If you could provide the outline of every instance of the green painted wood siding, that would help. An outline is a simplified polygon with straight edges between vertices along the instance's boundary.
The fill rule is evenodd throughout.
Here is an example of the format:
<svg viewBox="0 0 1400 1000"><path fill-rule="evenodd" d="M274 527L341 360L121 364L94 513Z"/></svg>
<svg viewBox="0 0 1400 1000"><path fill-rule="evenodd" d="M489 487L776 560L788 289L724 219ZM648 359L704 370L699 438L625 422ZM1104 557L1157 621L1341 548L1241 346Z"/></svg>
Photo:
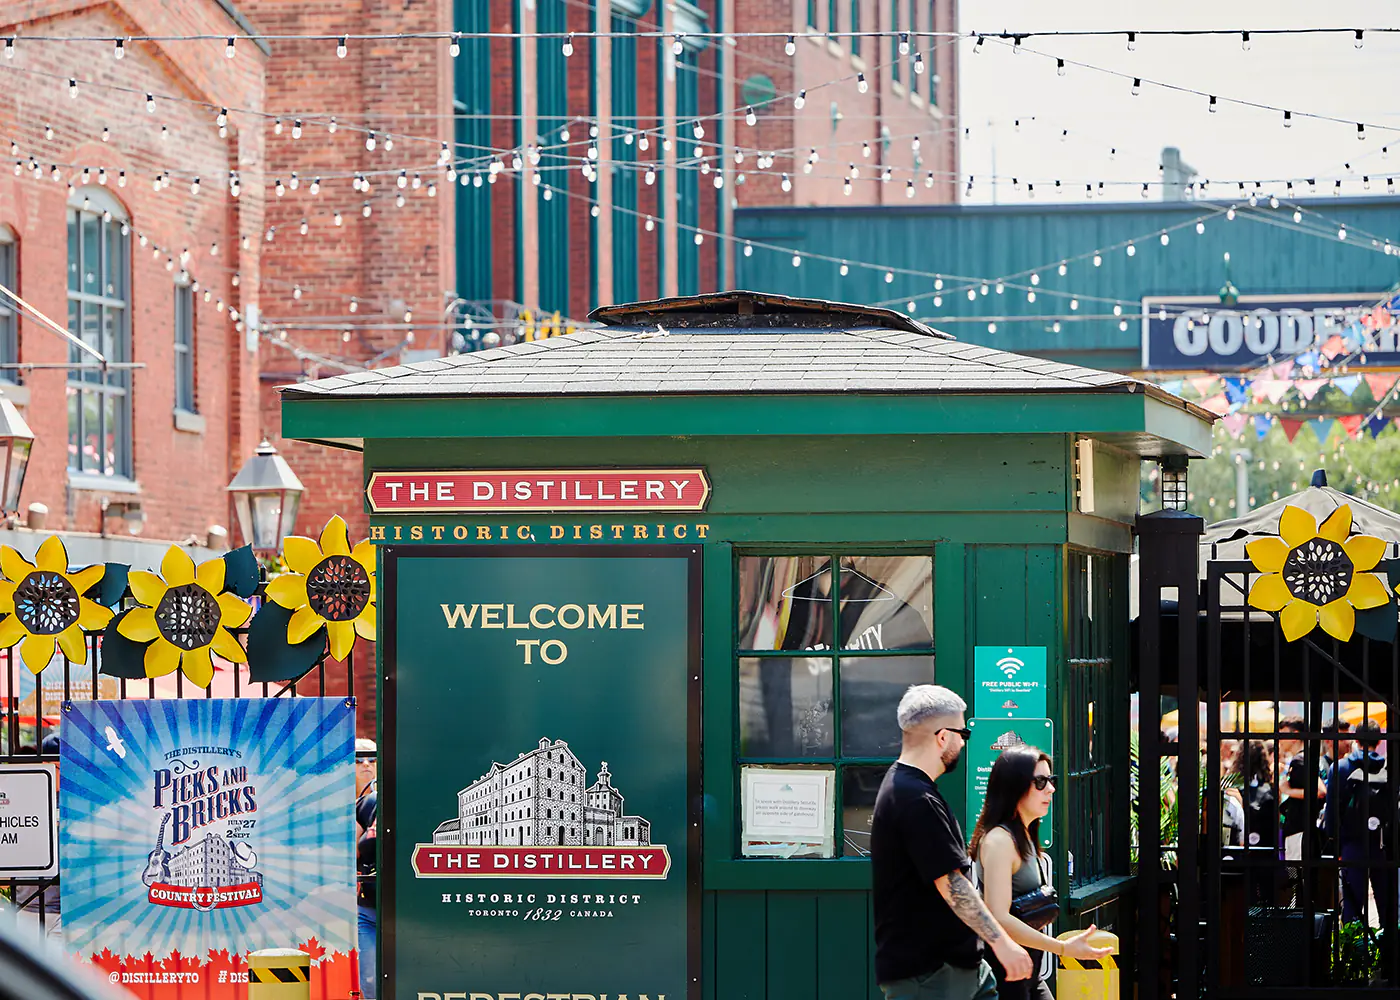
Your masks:
<svg viewBox="0 0 1400 1000"><path fill-rule="evenodd" d="M1400 257L1251 220L1243 206L1234 222L1220 214L1205 221L1205 233L1198 235L1190 222L1230 202L920 207L916 202L897 210L861 208L741 208L735 212L735 238L836 257L836 262L807 261L794 269L790 253L755 249L753 256L735 255L735 286L785 294L885 305L902 310L917 295L915 315L963 340L1012 351L1050 356L1114 370L1131 370L1140 363L1140 326L1132 304L1154 295L1214 295L1224 279L1222 253L1231 252L1232 279L1243 294L1383 292L1400 279ZM966 299L967 282L946 280L942 307L933 307L933 279L897 274L887 285L883 271L851 266L849 277L839 277L839 259L981 278L1015 274L1040 268L1037 302L1031 304L1020 289ZM1392 199L1325 199L1302 204L1361 233L1400 233L1400 204ZM1070 296L1081 296L1077 314L1107 315L1103 319L1062 322L1062 333L1053 333L1050 319L999 322L996 334L988 334L985 321L939 324L943 317L1044 317L1069 311ZM1100 268L1088 260L1069 263L1066 276L1056 274L1059 260L1146 235L1132 258L1121 249L1105 254ZM1097 297L1125 300L1126 331ZM1184 223L1163 247L1156 234ZM1289 218L1286 208L1274 213L1262 203L1257 212Z"/></svg>
<svg viewBox="0 0 1400 1000"><path fill-rule="evenodd" d="M455 126L456 156L473 159L488 156L491 150L491 103L490 98L492 71L488 39L467 37L460 40L461 55L454 62L454 112L461 116ZM456 267L457 295L468 300L485 300L493 298L492 282L493 238L491 204L491 188L483 183L482 187L458 187L456 194ZM487 4L478 0L457 0L454 4L454 30L467 34L490 31Z"/></svg>
<svg viewBox="0 0 1400 1000"><path fill-rule="evenodd" d="M699 271L700 247L693 241L699 225L700 160L693 153L703 143L693 138L693 124L699 112L699 75L697 54L687 50L676 62L675 86L676 90L677 150L677 217L678 231L676 263L679 295L699 293Z"/></svg>
<svg viewBox="0 0 1400 1000"><path fill-rule="evenodd" d="M559 152L545 152L538 166L542 184L536 191L537 209L539 297L538 308L546 314L558 310L567 317L569 308L569 273L570 251L568 232L569 158ZM538 132L546 149L561 146L559 132L567 123L567 74L569 60L563 55L560 37L543 37L536 40L536 90ZM558 34L566 31L567 0L537 0L537 31L542 34ZM585 123L576 123L570 127L570 150L580 138L587 139ZM546 185L553 189L552 197L546 198ZM582 130L583 136L572 134Z"/></svg>
<svg viewBox="0 0 1400 1000"><path fill-rule="evenodd" d="M612 142L612 159L617 165L612 173L613 221L612 245L613 283L613 302L628 302L638 299L637 269L638 265L638 173L627 165L637 162L637 144L616 137ZM634 19L614 15L612 19L611 94L614 128L620 130L634 129L637 124L637 44Z"/></svg>

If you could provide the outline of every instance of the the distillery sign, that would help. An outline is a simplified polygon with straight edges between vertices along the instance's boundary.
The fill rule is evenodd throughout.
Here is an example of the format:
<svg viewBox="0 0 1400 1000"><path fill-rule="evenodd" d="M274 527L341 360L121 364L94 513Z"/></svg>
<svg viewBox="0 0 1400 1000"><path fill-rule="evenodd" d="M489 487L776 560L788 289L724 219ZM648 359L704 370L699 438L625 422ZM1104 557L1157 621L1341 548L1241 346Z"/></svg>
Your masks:
<svg viewBox="0 0 1400 1000"><path fill-rule="evenodd" d="M638 468L628 469L400 471L374 472L366 491L371 510L378 513L570 511L704 511L710 494L710 484L703 468Z"/></svg>

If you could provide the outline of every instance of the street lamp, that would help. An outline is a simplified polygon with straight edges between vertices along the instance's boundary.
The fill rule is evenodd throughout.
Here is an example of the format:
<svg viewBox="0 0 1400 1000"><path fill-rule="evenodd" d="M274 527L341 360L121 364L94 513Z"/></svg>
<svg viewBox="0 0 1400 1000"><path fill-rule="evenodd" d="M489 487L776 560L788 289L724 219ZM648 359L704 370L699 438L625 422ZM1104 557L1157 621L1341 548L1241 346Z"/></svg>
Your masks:
<svg viewBox="0 0 1400 1000"><path fill-rule="evenodd" d="M291 468L268 441L264 439L253 456L244 464L227 488L232 495L236 514L243 537L257 552L278 553L284 539L291 533L304 487Z"/></svg>
<svg viewBox="0 0 1400 1000"><path fill-rule="evenodd" d="M0 477L0 513L7 519L17 514L20 498L34 437L33 433L13 403L8 398L0 397Z"/></svg>

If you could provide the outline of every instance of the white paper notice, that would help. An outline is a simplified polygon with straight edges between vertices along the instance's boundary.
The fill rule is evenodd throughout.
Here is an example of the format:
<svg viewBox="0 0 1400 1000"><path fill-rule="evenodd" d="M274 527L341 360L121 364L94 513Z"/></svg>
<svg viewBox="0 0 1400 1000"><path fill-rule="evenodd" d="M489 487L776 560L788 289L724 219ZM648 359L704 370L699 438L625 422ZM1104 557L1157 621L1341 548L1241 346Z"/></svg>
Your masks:
<svg viewBox="0 0 1400 1000"><path fill-rule="evenodd" d="M820 843L832 836L833 818L829 802L833 773L828 770L804 770L748 767L743 769L743 796L744 834L745 838Z"/></svg>
<svg viewBox="0 0 1400 1000"><path fill-rule="evenodd" d="M57 874L57 770L54 764L29 765L0 767L0 878L34 878L51 876Z"/></svg>

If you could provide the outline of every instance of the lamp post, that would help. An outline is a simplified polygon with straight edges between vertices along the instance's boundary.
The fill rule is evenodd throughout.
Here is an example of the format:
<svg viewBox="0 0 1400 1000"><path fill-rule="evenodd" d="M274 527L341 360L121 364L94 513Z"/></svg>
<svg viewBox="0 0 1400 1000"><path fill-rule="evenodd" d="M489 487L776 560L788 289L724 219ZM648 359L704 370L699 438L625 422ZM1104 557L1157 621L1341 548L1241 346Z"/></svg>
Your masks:
<svg viewBox="0 0 1400 1000"><path fill-rule="evenodd" d="M280 549L283 541L292 531L304 487L285 460L268 441L264 440L250 459L242 467L227 488L232 495L236 514L244 540L258 553L276 554Z"/></svg>
<svg viewBox="0 0 1400 1000"><path fill-rule="evenodd" d="M9 399L0 396L0 478L0 513L7 521L17 514L23 485L34 437L33 433L16 407Z"/></svg>

